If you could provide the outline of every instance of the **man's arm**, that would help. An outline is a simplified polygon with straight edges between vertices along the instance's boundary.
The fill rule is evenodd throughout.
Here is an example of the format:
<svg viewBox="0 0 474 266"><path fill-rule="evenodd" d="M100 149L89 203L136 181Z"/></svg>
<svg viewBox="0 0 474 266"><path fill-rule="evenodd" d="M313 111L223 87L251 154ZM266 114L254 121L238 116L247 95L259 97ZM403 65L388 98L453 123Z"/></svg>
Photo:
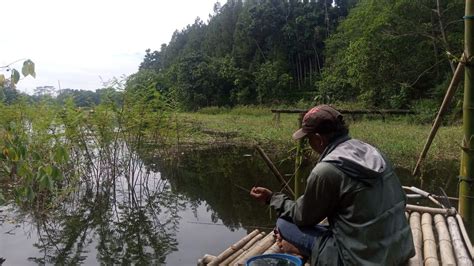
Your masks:
<svg viewBox="0 0 474 266"><path fill-rule="evenodd" d="M336 210L339 199L340 189L342 178L341 172L337 170L334 166L328 163L319 163L313 170L308 178L304 195L300 196L296 201L292 200L287 196L282 193L274 193L270 200L270 204L276 211L278 216L282 218L286 218L292 221L299 226L308 226L317 224Z"/></svg>

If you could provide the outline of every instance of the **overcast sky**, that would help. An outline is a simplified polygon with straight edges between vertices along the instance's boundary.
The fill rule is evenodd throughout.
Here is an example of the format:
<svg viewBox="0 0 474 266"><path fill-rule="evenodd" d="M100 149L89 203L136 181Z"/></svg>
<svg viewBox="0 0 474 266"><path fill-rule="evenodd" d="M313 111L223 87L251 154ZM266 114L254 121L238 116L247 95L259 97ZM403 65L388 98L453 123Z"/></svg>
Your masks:
<svg viewBox="0 0 474 266"><path fill-rule="evenodd" d="M17 88L22 91L32 93L37 86L51 86L64 88L94 90L102 86L102 82L136 72L147 48L158 50L162 43L168 43L173 32L177 29L181 30L187 25L193 23L198 15L206 24L216 0L67 0L11 0L1 2L3 26L0 35L0 66L4 66L19 59L29 58L36 64L36 79L29 77L20 80ZM22 62L11 65L21 71ZM225 0L219 0L225 4Z"/></svg>

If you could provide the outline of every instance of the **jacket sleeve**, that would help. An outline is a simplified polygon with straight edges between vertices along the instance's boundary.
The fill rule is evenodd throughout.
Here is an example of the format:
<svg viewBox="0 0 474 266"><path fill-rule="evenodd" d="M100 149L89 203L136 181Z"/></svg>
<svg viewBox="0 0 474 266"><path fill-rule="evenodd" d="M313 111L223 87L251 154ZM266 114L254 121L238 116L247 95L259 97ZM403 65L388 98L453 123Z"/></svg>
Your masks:
<svg viewBox="0 0 474 266"><path fill-rule="evenodd" d="M283 193L276 193L271 197L270 205L275 209L278 216L289 220L299 226L308 226L315 225L322 221L326 217L330 216L337 206L342 180L342 175L335 167L328 163L320 162L313 170L308 178L304 195L300 196L296 201L292 200Z"/></svg>

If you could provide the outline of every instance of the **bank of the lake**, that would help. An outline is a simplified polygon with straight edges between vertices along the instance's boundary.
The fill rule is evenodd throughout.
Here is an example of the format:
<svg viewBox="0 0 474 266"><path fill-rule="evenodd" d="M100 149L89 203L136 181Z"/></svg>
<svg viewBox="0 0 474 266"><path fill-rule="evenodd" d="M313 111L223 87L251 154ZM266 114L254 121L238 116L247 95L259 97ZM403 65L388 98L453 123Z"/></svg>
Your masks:
<svg viewBox="0 0 474 266"><path fill-rule="evenodd" d="M238 108L222 112L207 112L181 113L177 114L177 124L180 143L195 144L203 144L217 142L234 143L244 145L250 145L258 143L271 152L279 153L289 151L295 147L295 142L291 139L291 135L298 127L298 114L281 114L279 122L275 120L269 108ZM430 124L418 124L415 117L387 117L383 120L380 116L360 117L352 117L348 116L346 120L349 126L351 136L375 145L388 155L396 167L406 169L413 169L431 128ZM459 164L460 150L460 145L462 137L462 129L460 125L441 126L433 142L426 158L422 166L422 173L428 173L442 169L452 168Z"/></svg>

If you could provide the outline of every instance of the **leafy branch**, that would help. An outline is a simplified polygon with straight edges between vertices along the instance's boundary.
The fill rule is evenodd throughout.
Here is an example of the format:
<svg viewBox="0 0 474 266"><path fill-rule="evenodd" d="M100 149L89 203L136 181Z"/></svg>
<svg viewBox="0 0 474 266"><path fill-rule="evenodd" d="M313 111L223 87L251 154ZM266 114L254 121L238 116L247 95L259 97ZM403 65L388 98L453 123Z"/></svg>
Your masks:
<svg viewBox="0 0 474 266"><path fill-rule="evenodd" d="M12 84L13 86L17 84L20 79L20 74L18 70L14 68L11 68L10 66L20 61L24 60L21 72L23 75L25 77L29 75L35 78L36 76L35 70L35 66L34 62L29 59L21 59L13 62L4 66L0 66L0 70L6 69L7 72L11 72L10 77L11 78L6 78L4 74L0 74L0 87L4 87L6 83L7 84Z"/></svg>

